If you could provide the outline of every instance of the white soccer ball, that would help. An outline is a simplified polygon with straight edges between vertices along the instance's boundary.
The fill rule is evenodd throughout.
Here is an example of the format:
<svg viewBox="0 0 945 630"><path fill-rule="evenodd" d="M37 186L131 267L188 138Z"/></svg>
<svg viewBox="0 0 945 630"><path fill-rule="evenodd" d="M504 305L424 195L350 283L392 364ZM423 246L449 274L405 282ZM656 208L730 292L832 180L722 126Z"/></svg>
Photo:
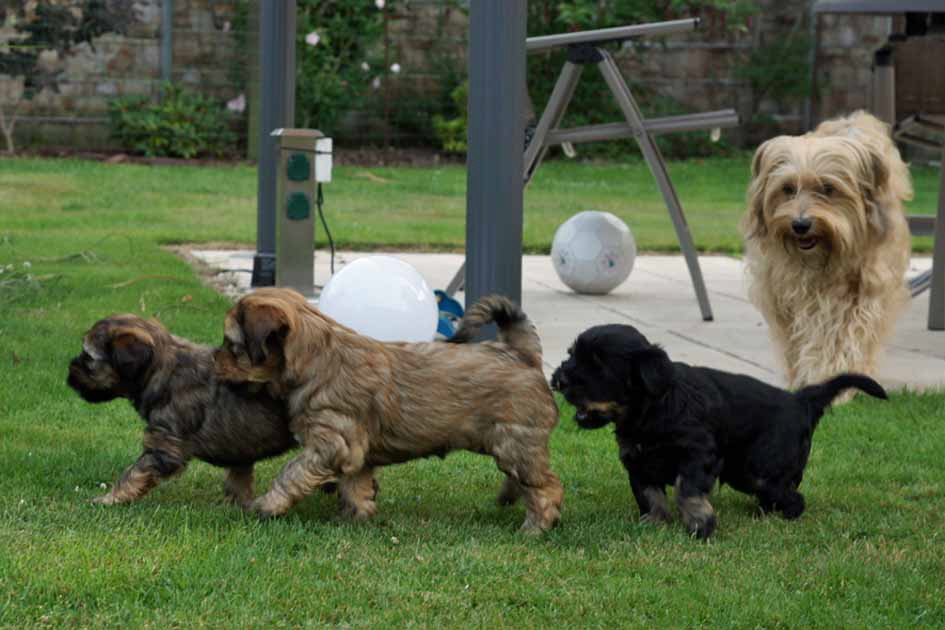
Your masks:
<svg viewBox="0 0 945 630"><path fill-rule="evenodd" d="M595 211L583 211L570 218L558 228L554 236L551 253L554 268L562 282L577 293L594 294L606 294L626 280L632 270L636 255L636 244L630 229L621 219L610 213Z"/></svg>
<svg viewBox="0 0 945 630"><path fill-rule="evenodd" d="M421 274L410 264L391 256L374 255L354 260L332 276L321 292L318 307L323 313L360 333L381 341L432 341L436 331L439 313L435 295Z"/></svg>

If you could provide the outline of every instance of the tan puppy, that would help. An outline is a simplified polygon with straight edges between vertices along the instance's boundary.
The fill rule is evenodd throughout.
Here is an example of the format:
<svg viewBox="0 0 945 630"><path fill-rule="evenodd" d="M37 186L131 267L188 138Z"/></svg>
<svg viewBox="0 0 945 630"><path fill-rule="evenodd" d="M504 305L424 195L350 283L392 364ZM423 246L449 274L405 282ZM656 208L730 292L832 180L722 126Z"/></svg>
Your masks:
<svg viewBox="0 0 945 630"><path fill-rule="evenodd" d="M746 257L751 299L764 315L785 364L788 383L794 388L818 382L839 373L854 371L876 376L878 356L909 296L903 280L910 256L910 237L902 203L913 195L909 173L890 137L886 125L862 110L844 118L826 121L813 132L798 137L780 136L761 144L753 159L747 211L740 226L746 241Z"/></svg>
<svg viewBox="0 0 945 630"><path fill-rule="evenodd" d="M507 505L523 496L528 511L522 530L540 532L557 523L563 494L561 483L549 467L548 439L558 420L557 406L541 369L540 342L531 323L518 307L502 297L487 298L469 310L457 335L458 342L469 340L483 323L496 322L500 332L497 343L383 343L358 334L321 313L290 289L261 289L240 299L226 317L224 346L215 355L218 374L227 381L268 383L271 393L288 401L291 429L303 446L301 454L285 465L268 492L253 503L253 510L264 516L281 514L320 485L337 480L344 514L355 519L366 519L375 513L374 468L459 449L490 455L507 476L498 500Z"/></svg>

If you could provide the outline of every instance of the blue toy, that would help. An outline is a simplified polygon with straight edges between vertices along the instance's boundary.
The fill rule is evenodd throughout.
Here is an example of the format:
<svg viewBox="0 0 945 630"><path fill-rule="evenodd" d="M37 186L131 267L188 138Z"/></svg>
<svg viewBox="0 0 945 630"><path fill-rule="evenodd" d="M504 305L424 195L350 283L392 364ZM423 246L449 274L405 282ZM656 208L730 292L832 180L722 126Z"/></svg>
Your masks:
<svg viewBox="0 0 945 630"><path fill-rule="evenodd" d="M454 299L441 290L435 290L434 294L437 300L439 312L439 317L437 327L437 335L444 339L450 339L454 334L464 314L463 307Z"/></svg>

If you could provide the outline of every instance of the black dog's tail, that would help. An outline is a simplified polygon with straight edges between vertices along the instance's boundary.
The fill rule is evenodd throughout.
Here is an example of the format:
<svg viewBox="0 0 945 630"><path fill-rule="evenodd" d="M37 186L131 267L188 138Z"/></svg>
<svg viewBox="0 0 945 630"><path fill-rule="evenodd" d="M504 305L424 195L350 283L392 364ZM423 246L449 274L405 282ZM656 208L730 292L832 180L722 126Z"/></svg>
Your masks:
<svg viewBox="0 0 945 630"><path fill-rule="evenodd" d="M888 399L887 394L883 387L873 379L864 375L853 373L844 373L820 384L805 387L796 392L796 396L803 401L808 402L815 411L814 422L815 427L824 411L838 394L849 388L856 388L874 397L881 399Z"/></svg>
<svg viewBox="0 0 945 630"><path fill-rule="evenodd" d="M499 295L492 295L483 298L467 310L455 334L449 339L449 343L466 343L473 340L484 325L495 323L499 331L498 339L519 352L532 367L540 367L542 352L540 340L535 327L518 305L507 298Z"/></svg>

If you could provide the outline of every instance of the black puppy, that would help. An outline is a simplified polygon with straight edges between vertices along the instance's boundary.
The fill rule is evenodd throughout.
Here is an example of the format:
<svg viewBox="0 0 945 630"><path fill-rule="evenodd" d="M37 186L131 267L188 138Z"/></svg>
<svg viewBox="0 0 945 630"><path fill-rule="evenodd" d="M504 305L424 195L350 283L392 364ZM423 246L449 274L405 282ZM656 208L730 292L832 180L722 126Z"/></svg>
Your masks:
<svg viewBox="0 0 945 630"><path fill-rule="evenodd" d="M858 374L842 374L820 385L807 386L794 394L747 376L670 361L664 350L650 343L637 329L627 325L605 325L590 328L579 336L569 351L569 356L554 373L551 384L577 409L575 419L581 428L600 428L613 421L621 459L629 475L631 487L643 518L658 521L670 520L665 488L675 483L676 499L685 526L701 539L710 536L716 525L715 513L707 498L716 480L757 497L764 511L778 510L789 520L801 515L806 504L798 490L808 458L812 434L825 410L838 393L853 386L877 398L886 398L886 391L872 379Z"/></svg>

